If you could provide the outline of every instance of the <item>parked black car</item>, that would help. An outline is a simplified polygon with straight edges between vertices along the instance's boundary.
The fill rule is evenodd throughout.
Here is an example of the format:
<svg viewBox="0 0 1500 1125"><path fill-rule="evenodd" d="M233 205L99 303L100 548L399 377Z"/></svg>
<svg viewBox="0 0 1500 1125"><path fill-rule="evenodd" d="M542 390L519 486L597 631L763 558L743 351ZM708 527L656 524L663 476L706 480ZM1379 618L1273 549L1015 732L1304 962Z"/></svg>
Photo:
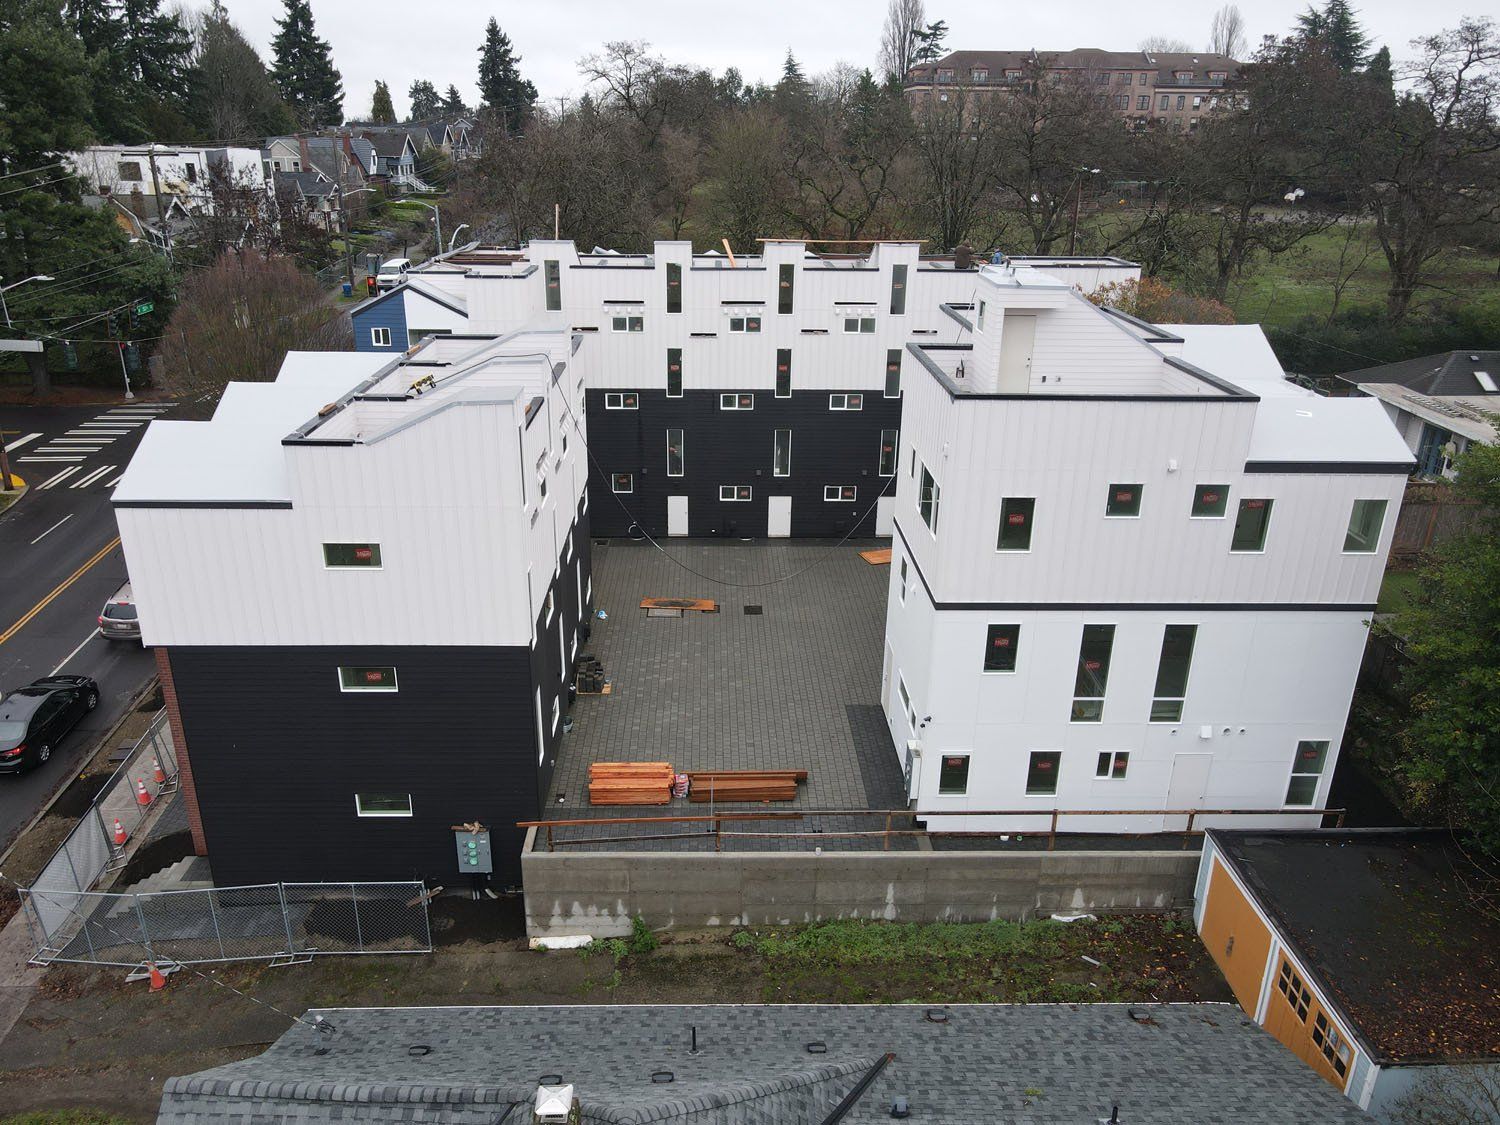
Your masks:
<svg viewBox="0 0 1500 1125"><path fill-rule="evenodd" d="M21 773L48 760L56 746L99 701L98 685L90 677L63 675L45 677L14 691L0 699L0 773Z"/></svg>

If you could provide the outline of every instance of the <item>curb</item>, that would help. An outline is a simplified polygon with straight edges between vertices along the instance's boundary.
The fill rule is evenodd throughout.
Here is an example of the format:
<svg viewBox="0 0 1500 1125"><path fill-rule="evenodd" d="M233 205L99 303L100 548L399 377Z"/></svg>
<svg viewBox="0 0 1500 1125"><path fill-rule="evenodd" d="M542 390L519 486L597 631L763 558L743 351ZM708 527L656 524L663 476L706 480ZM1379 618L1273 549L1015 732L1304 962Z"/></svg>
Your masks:
<svg viewBox="0 0 1500 1125"><path fill-rule="evenodd" d="M100 750L108 746L128 719L137 712L138 708L159 686L159 677L153 674L138 693L133 697L118 720L91 748L80 769L67 774L40 809L16 834L14 838L0 854L0 871L23 838L50 814L51 810L66 791L98 757Z"/></svg>

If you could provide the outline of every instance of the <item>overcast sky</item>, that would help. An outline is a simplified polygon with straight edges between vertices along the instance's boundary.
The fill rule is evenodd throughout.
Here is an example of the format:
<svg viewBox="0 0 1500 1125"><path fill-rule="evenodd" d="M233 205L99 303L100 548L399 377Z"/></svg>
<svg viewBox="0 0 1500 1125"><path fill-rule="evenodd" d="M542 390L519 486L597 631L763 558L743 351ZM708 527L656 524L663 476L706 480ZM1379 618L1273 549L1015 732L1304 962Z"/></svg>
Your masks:
<svg viewBox="0 0 1500 1125"><path fill-rule="evenodd" d="M311 0L319 35L329 40L344 82L346 116L367 115L376 78L389 83L398 113L405 113L410 82L429 78L441 91L454 82L470 103L476 101L477 50L488 18L494 15L522 58L521 69L546 99L577 95L582 89L576 61L609 40L645 40L667 58L720 71L735 65L747 81L774 80L790 47L809 76L841 62L874 67L887 0L761 0L731 4L716 0L531 0L527 3L482 3L477 0ZM1134 49L1146 35L1168 35L1206 48L1212 14L1222 0L1053 0L1023 3L976 0L955 3L927 0L928 18L948 21L948 49ZM1408 54L1405 46L1413 37L1455 25L1462 15L1484 13L1490 0L1355 0L1363 24L1376 43L1389 45L1397 61ZM225 0L231 16L266 58L283 0ZM1308 0L1240 0L1252 45L1263 35L1286 31Z"/></svg>

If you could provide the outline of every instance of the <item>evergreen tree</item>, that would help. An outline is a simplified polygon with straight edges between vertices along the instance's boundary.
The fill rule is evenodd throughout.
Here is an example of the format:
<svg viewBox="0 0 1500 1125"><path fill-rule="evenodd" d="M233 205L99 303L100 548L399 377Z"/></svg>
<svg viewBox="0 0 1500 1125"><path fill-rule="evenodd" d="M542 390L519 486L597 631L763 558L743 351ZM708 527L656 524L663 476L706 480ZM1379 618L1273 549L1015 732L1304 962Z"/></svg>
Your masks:
<svg viewBox="0 0 1500 1125"><path fill-rule="evenodd" d="M185 101L191 90L192 79L190 65L192 41L178 14L162 14L159 0L123 0L120 10L120 22L123 35L118 48L123 73L126 79L152 95L166 101Z"/></svg>
<svg viewBox="0 0 1500 1125"><path fill-rule="evenodd" d="M408 92L411 107L408 120L424 120L437 116L442 109L442 99L431 82L426 80L416 80L411 85Z"/></svg>
<svg viewBox="0 0 1500 1125"><path fill-rule="evenodd" d="M486 27L485 40L480 49L479 87L483 104L497 115L507 134L518 134L538 97L534 85L521 77L518 68L520 56L514 54L508 37L492 16Z"/></svg>
<svg viewBox="0 0 1500 1125"><path fill-rule="evenodd" d="M57 159L60 154L81 149L91 142L89 124L91 75L88 59L70 12L66 25L56 5L43 0L23 0L0 9L0 106L0 153L8 163L5 172L18 173ZM51 168L30 176L16 176L6 182L9 188L56 178L58 171ZM0 198L0 206L16 197L10 193Z"/></svg>
<svg viewBox="0 0 1500 1125"><path fill-rule="evenodd" d="M939 59L943 56L944 43L948 30L946 21L940 20L913 31L913 40L912 63L918 64Z"/></svg>
<svg viewBox="0 0 1500 1125"><path fill-rule="evenodd" d="M371 119L375 124L394 124L397 120L388 85L383 81L377 79L372 102Z"/></svg>
<svg viewBox="0 0 1500 1125"><path fill-rule="evenodd" d="M198 24L195 49L194 92L190 102L192 124L200 137L223 140L272 136L292 132L297 125L257 52L230 20L227 11L218 0L214 2Z"/></svg>
<svg viewBox="0 0 1500 1125"><path fill-rule="evenodd" d="M461 117L468 116L469 110L456 86L450 83L440 105L440 112L446 117Z"/></svg>
<svg viewBox="0 0 1500 1125"><path fill-rule="evenodd" d="M788 49L784 62L781 80L778 84L778 88L805 88L806 80L801 68L790 49Z"/></svg>
<svg viewBox="0 0 1500 1125"><path fill-rule="evenodd" d="M1391 54L1388 47L1382 45L1370 58L1365 69L1365 75L1382 93L1386 99L1394 98L1394 83Z"/></svg>
<svg viewBox="0 0 1500 1125"><path fill-rule="evenodd" d="M1331 58L1343 74L1351 74L1362 68L1368 55L1369 40L1347 0L1328 0L1321 10L1311 7L1297 17L1297 34L1304 39L1318 39L1323 41Z"/></svg>
<svg viewBox="0 0 1500 1125"><path fill-rule="evenodd" d="M278 31L272 42L274 61L272 75L284 98L304 128L320 128L325 125L341 123L343 119L341 74L333 65L329 43L317 37L309 0L285 0L285 15L276 20Z"/></svg>

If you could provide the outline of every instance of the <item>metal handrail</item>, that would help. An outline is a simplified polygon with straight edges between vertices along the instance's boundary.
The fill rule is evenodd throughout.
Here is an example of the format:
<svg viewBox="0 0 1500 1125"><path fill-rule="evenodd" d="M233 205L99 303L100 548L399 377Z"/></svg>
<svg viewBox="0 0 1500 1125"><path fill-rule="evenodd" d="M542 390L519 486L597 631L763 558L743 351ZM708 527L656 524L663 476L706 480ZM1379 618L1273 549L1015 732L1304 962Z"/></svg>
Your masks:
<svg viewBox="0 0 1500 1125"><path fill-rule="evenodd" d="M1186 850L1188 838L1203 835L1204 830L1193 827L1197 818L1211 816L1336 816L1335 828L1343 828L1347 809L1325 807L1301 809L1075 809L947 810L881 809L824 809L736 811L699 814L523 820L515 823L522 829L545 829L548 852L556 851L556 846L692 838L692 832L556 840L554 830L558 828L637 824L712 824L716 851L721 851L723 838L803 838L826 839L883 837L887 852L892 837L929 835L925 829L899 829L892 826L897 816L910 817L913 821L946 816L993 817L1049 817L1048 850L1054 850L1060 818L1076 816L1186 816L1184 829L1140 834L1182 836L1182 847ZM886 818L884 829L834 832L723 832L723 822L766 820L801 820L817 816L874 816ZM996 834L967 832L953 835L982 836ZM1079 835L1100 835L1105 833L1075 832Z"/></svg>

